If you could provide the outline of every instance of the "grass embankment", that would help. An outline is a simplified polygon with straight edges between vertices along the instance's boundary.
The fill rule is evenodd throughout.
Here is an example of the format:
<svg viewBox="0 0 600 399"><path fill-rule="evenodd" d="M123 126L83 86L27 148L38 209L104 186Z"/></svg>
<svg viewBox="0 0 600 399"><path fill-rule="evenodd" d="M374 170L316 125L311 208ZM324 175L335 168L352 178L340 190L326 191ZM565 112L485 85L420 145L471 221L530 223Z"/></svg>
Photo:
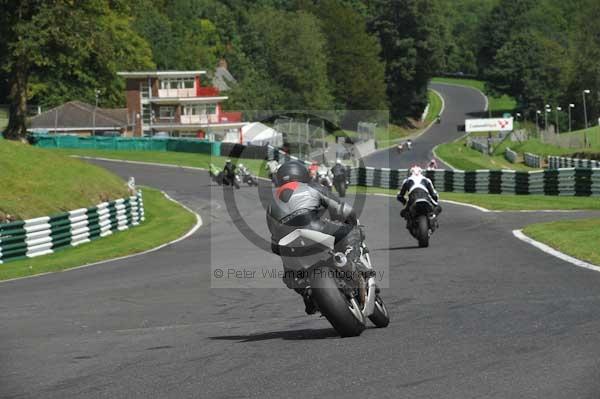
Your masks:
<svg viewBox="0 0 600 399"><path fill-rule="evenodd" d="M515 99L507 95L495 96L486 91L485 82L480 80L455 78L435 77L430 81L434 83L443 83L474 88L484 93L488 99L488 106L493 116L502 116L503 113L512 113L515 109L517 105Z"/></svg>
<svg viewBox="0 0 600 399"><path fill-rule="evenodd" d="M52 254L30 259L26 259L10 262L0 265L0 280L27 276L42 273L59 271L82 265L136 253L153 248L164 243L171 241L185 234L196 222L195 216L179 205L165 198L159 191L148 188L143 188L145 215L146 220L139 225L129 230L117 232L112 235L75 247L65 247Z"/></svg>
<svg viewBox="0 0 600 399"><path fill-rule="evenodd" d="M74 155L104 158L157 163L173 165L197 167L207 169L211 162L219 168L223 167L227 159L231 159L234 164L241 163L251 169L253 173L258 175L263 173L265 161L261 160L247 159L239 159L216 156L211 156L210 154L190 153L163 151L132 151L110 150L76 149L53 149L52 151L65 155Z"/></svg>
<svg viewBox="0 0 600 399"><path fill-rule="evenodd" d="M586 220L575 220L536 224L528 226L522 231L527 235L536 240L544 243L562 252L581 260L589 262L596 265L600 265L600 249L598 245L600 241L600 219L588 219Z"/></svg>
<svg viewBox="0 0 600 399"><path fill-rule="evenodd" d="M504 158L504 148L506 144L500 149L495 150L491 156L487 155L466 146L466 139L456 141L439 145L436 149L436 153L439 158L456 169L465 170L487 169L496 170L502 169L523 170L534 170L521 162L512 164ZM513 143L509 143L510 148L514 150Z"/></svg>
<svg viewBox="0 0 600 399"><path fill-rule="evenodd" d="M600 202L598 198L588 197L569 197L555 196L533 195L490 194L462 193L440 192L440 196L442 200L449 200L476 205L491 210L500 210L504 211L521 210L600 210ZM384 194L395 196L399 190L393 189L389 189L369 187L367 188L353 186L349 188L349 193L360 192Z"/></svg>
<svg viewBox="0 0 600 399"><path fill-rule="evenodd" d="M128 195L125 184L119 177L99 167L74 159L63 156L59 153L8 140L0 140L0 221L5 220L7 215L19 220L54 214L83 207L88 207L104 201L121 198Z"/></svg>

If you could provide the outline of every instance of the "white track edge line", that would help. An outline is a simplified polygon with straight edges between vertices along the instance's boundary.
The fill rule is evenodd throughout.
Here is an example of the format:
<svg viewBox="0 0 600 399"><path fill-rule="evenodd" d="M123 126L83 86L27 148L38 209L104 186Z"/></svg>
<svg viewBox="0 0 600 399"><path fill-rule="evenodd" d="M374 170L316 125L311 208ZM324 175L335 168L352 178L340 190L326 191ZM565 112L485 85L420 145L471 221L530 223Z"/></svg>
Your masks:
<svg viewBox="0 0 600 399"><path fill-rule="evenodd" d="M63 270L52 272L46 272L33 275L4 280L0 281L0 284L20 280L34 278L52 274L62 273L98 265L110 262L118 261L143 255L154 252L182 241L188 238L196 232L203 225L203 221L200 215L185 205L169 196L166 192L162 191L160 192L169 200L181 206L196 217L196 223L190 230L180 237L176 239L153 248L136 253L114 258L77 266Z"/></svg>
<svg viewBox="0 0 600 399"><path fill-rule="evenodd" d="M600 266L594 265L578 259L561 252L545 244L535 240L529 237L522 232L523 231L519 229L512 231L513 235L520 240L537 248L544 252L557 258L561 260L572 264L576 266L599 272L600 272Z"/></svg>

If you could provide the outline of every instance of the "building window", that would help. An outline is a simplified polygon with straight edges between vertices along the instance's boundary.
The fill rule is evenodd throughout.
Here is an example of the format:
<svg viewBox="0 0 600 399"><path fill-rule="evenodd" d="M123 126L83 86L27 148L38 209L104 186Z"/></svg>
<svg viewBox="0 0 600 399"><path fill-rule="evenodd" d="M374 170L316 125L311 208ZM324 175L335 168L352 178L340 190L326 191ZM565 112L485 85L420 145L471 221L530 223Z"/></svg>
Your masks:
<svg viewBox="0 0 600 399"><path fill-rule="evenodd" d="M190 105L185 105L184 110L184 115L216 115L216 104L192 104Z"/></svg>
<svg viewBox="0 0 600 399"><path fill-rule="evenodd" d="M180 78L160 79L160 89L194 89L194 77L190 78Z"/></svg>
<svg viewBox="0 0 600 399"><path fill-rule="evenodd" d="M159 117L160 119L164 119L173 120L175 117L175 107L173 106L161 106L159 109Z"/></svg>

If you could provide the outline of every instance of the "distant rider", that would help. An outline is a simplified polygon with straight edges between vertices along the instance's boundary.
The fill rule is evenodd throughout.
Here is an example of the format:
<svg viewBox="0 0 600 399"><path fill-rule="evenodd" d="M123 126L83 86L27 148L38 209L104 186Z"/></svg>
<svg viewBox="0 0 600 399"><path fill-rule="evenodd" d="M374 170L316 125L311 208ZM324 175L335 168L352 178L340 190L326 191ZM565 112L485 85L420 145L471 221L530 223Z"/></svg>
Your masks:
<svg viewBox="0 0 600 399"><path fill-rule="evenodd" d="M227 159L223 170L224 177L226 178L230 185L234 185L234 182L236 178L236 166L232 163L230 159Z"/></svg>
<svg viewBox="0 0 600 399"><path fill-rule="evenodd" d="M299 228L315 230L335 237L335 245L336 251L345 252L349 261L359 270L366 271L359 259L360 253L360 245L363 239L362 233L357 224L356 215L352 207L346 204L319 184L311 183L309 172L304 164L296 160L292 160L283 164L277 171L278 188L274 191L274 195L267 210L267 224L272 236L272 251L280 256L279 240ZM311 300L305 296L303 290L295 290L304 297L307 314L313 314L316 310ZM284 283L290 288L295 288L293 278L288 277L285 272ZM329 211L329 218L325 215Z"/></svg>
<svg viewBox="0 0 600 399"><path fill-rule="evenodd" d="M238 170L241 176L245 176L250 175L250 171L248 169L245 165L240 163L238 166Z"/></svg>
<svg viewBox="0 0 600 399"><path fill-rule="evenodd" d="M439 196L430 179L422 175L422 169L418 166L414 166L409 170L409 175L403 182L400 191L397 196L397 199L405 206L400 215L406 219L407 211L415 201L422 198L426 198L431 202L434 207L434 215L436 216L440 214L442 210L441 206L438 204ZM408 193L408 202L405 197Z"/></svg>
<svg viewBox="0 0 600 399"><path fill-rule="evenodd" d="M428 165L427 170L434 170L438 168L437 162L435 158L432 158Z"/></svg>
<svg viewBox="0 0 600 399"><path fill-rule="evenodd" d="M342 164L341 160L337 159L335 164L331 169L331 173L333 174L334 182L340 181L344 181L347 185L348 183L348 179L346 175L346 169Z"/></svg>
<svg viewBox="0 0 600 399"><path fill-rule="evenodd" d="M319 169L319 166L317 161L315 160L313 160L308 168L311 179L316 181L317 179L317 173Z"/></svg>
<svg viewBox="0 0 600 399"><path fill-rule="evenodd" d="M279 162L277 160L273 159L267 162L265 167L269 172L269 177L274 184L276 184L276 175L277 171L280 166Z"/></svg>

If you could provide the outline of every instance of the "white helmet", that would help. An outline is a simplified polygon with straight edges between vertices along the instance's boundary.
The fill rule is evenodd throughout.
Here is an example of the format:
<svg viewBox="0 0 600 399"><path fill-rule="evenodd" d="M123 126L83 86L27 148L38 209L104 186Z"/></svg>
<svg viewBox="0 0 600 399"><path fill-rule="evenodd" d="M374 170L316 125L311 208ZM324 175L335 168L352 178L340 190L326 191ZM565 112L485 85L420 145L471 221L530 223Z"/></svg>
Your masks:
<svg viewBox="0 0 600 399"><path fill-rule="evenodd" d="M410 168L409 172L411 176L420 176L422 172L422 168L417 165L415 165Z"/></svg>
<svg viewBox="0 0 600 399"><path fill-rule="evenodd" d="M243 168L244 166L241 162L239 165L238 163L238 168Z"/></svg>
<svg viewBox="0 0 600 399"><path fill-rule="evenodd" d="M341 160L340 159L336 159L336 164L341 164Z"/></svg>

